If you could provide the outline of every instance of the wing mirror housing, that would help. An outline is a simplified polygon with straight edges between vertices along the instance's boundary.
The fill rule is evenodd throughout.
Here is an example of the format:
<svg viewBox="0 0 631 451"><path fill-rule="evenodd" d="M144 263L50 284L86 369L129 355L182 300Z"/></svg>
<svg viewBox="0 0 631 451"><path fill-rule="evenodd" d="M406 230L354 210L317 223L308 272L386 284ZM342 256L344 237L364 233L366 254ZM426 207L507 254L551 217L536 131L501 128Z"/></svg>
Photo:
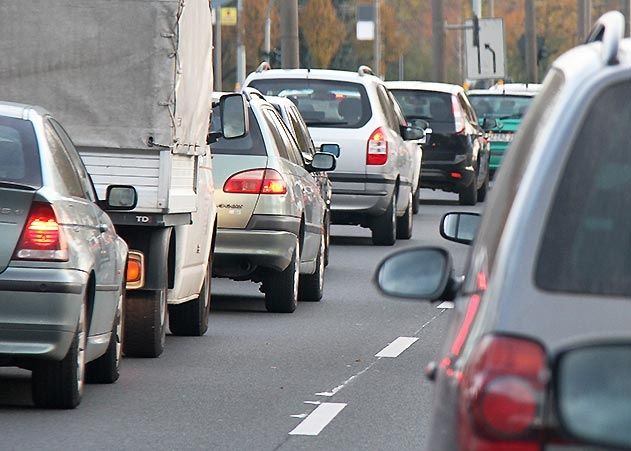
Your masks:
<svg viewBox="0 0 631 451"><path fill-rule="evenodd" d="M474 241L481 218L480 214L474 213L451 212L443 216L440 226L440 233L443 238L450 241L469 245Z"/></svg>
<svg viewBox="0 0 631 451"><path fill-rule="evenodd" d="M127 211L132 210L136 207L138 199L136 188L128 185L111 185L107 187L105 201L101 203L101 207L106 210L115 211Z"/></svg>
<svg viewBox="0 0 631 451"><path fill-rule="evenodd" d="M484 117L482 121L482 127L485 132L488 132L497 129L501 129L503 125L497 118Z"/></svg>
<svg viewBox="0 0 631 451"><path fill-rule="evenodd" d="M220 138L229 139L234 139L241 138L247 135L249 131L248 115L246 102L242 94L238 93L225 94L220 98L219 107L221 130L208 133L207 143L211 144L215 142Z"/></svg>
<svg viewBox="0 0 631 451"><path fill-rule="evenodd" d="M405 141L419 140L423 141L426 137L425 131L421 128L416 127L414 126L409 125L401 127L402 136Z"/></svg>
<svg viewBox="0 0 631 451"><path fill-rule="evenodd" d="M336 158L333 154L325 152L316 152L313 156L313 158L308 168L310 172L324 172L333 171L336 166Z"/></svg>
<svg viewBox="0 0 631 451"><path fill-rule="evenodd" d="M320 147L319 152L332 154L333 155L337 158L339 158L341 151L340 146L337 144L322 144Z"/></svg>

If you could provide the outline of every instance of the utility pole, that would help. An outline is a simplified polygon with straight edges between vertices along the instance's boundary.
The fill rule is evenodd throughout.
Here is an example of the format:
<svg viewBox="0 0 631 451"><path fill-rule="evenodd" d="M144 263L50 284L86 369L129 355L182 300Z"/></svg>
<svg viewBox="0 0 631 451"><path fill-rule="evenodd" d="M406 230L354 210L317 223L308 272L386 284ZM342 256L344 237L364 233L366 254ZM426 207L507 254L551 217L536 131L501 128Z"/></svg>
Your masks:
<svg viewBox="0 0 631 451"><path fill-rule="evenodd" d="M246 74L246 52L244 42L243 0L238 0L237 5L237 59L236 82L238 89L242 87Z"/></svg>
<svg viewBox="0 0 631 451"><path fill-rule="evenodd" d="M299 67L299 46L298 23L298 7L297 0L280 0L281 32L281 66L285 69L293 69Z"/></svg>
<svg viewBox="0 0 631 451"><path fill-rule="evenodd" d="M531 83L538 83L537 55L536 28L535 3L535 0L525 0L525 14L526 48L526 63L528 82Z"/></svg>
<svg viewBox="0 0 631 451"><path fill-rule="evenodd" d="M583 43L585 39L591 28L591 0L577 0L577 44Z"/></svg>
<svg viewBox="0 0 631 451"><path fill-rule="evenodd" d="M375 29L375 34L373 43L374 47L374 68L377 76L381 76L381 62L382 58L381 49L381 34L380 11L380 0L374 0Z"/></svg>
<svg viewBox="0 0 631 451"><path fill-rule="evenodd" d="M488 0L489 6L489 11L488 15L489 17L493 17L495 16L494 7L494 0Z"/></svg>
<svg viewBox="0 0 631 451"><path fill-rule="evenodd" d="M270 59L271 45L271 13L274 2L274 0L268 0L268 4L266 12L265 26L264 33L264 40L263 51L266 56L266 61L270 63L271 57Z"/></svg>
<svg viewBox="0 0 631 451"><path fill-rule="evenodd" d="M472 0L472 10L473 14L479 18L482 16L482 4L481 0Z"/></svg>
<svg viewBox="0 0 631 451"><path fill-rule="evenodd" d="M214 54L213 52L214 60L214 91L223 91L222 82L222 47L221 24L221 11L219 2L213 0L213 12L215 19L215 23L213 36L214 42Z"/></svg>
<svg viewBox="0 0 631 451"><path fill-rule="evenodd" d="M626 0L623 3L623 11L622 11L625 17L625 36L630 36L631 32L631 0L626 1Z"/></svg>
<svg viewBox="0 0 631 451"><path fill-rule="evenodd" d="M445 78L445 63L444 59L445 41L444 19L443 8L443 0L432 0L432 78L434 81L443 82Z"/></svg>

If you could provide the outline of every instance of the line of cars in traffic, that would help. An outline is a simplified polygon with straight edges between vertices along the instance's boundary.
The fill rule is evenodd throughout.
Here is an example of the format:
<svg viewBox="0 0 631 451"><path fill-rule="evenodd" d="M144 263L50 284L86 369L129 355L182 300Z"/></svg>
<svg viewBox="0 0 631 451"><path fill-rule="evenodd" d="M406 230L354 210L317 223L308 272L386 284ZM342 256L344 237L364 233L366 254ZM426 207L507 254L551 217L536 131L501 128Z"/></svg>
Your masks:
<svg viewBox="0 0 631 451"><path fill-rule="evenodd" d="M450 253L439 247L407 248L385 259L376 270L375 282L385 294L404 298L455 301L446 340L437 359L426 368L426 375L436 386L427 450L522 450L631 449L631 328L631 257L630 221L631 203L631 137L628 124L631 119L630 39L624 39L625 19L620 12L610 12L599 18L584 44L556 59L513 141L497 177L483 216L468 212L447 213L439 226L444 239L472 246L464 277L454 276ZM499 104L492 114L509 125L521 111L505 112ZM498 92L479 93L474 103L493 102ZM529 97L521 102L530 102L530 91L516 97Z"/></svg>

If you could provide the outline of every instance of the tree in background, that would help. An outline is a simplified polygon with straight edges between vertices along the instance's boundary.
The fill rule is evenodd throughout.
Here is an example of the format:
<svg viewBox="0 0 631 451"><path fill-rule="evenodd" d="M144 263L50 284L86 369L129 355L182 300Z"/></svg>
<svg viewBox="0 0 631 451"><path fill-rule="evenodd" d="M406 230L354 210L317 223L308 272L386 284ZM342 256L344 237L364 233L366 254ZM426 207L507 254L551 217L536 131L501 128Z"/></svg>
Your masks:
<svg viewBox="0 0 631 451"><path fill-rule="evenodd" d="M338 19L336 10L331 0L308 0L302 9L299 18L302 31L311 60L312 66L316 68L328 68L331 62L346 38L347 30L343 22Z"/></svg>

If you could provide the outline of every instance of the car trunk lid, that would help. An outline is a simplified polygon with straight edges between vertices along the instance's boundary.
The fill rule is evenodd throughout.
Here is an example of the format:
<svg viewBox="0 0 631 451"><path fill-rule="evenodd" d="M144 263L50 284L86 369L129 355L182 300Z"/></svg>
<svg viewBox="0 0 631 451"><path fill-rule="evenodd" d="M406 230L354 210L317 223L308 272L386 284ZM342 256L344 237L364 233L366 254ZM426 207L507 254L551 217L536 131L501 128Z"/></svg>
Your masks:
<svg viewBox="0 0 631 451"><path fill-rule="evenodd" d="M7 184L0 182L0 236L3 238L0 241L0 273L6 269L12 258L14 252L23 230L27 218L29 213L35 190L29 187L10 187Z"/></svg>

